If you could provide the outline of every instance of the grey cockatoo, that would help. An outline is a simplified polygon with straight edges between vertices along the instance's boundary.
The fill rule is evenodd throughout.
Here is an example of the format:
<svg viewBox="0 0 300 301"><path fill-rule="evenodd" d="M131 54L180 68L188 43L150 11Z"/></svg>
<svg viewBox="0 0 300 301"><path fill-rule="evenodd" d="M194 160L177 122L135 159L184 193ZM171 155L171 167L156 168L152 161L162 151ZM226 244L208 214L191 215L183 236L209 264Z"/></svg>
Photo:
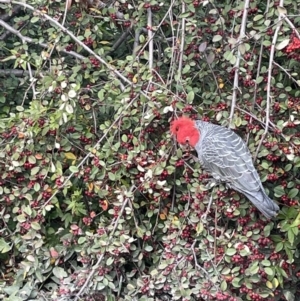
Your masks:
<svg viewBox="0 0 300 301"><path fill-rule="evenodd" d="M233 131L224 127L212 124L207 122L181 117L171 123L171 133L175 135L178 143L183 144L188 143L197 150L198 157L203 168L209 172L215 180L226 183L227 186L245 195L258 209L265 217L269 219L277 215L279 208L277 204L271 199L267 195L263 187L257 171L254 167L250 153L244 141Z"/></svg>

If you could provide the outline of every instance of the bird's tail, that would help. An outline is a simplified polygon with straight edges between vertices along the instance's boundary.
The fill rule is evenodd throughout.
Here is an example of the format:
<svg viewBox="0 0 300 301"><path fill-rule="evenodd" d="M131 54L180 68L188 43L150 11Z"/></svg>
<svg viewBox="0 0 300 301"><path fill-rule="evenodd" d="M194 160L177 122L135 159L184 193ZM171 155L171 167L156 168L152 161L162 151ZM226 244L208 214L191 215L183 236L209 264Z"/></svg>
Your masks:
<svg viewBox="0 0 300 301"><path fill-rule="evenodd" d="M266 218L270 219L275 216L276 216L280 208L279 207L273 200L268 197L264 191L259 191L254 194L246 193L244 194Z"/></svg>

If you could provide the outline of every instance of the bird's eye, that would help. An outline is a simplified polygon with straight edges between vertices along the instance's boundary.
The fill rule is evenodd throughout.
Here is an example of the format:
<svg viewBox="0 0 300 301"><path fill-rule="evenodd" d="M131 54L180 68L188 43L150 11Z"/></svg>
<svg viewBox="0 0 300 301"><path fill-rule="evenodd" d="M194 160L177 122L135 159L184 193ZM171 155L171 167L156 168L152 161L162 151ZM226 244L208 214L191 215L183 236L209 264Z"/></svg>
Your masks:
<svg viewBox="0 0 300 301"><path fill-rule="evenodd" d="M175 129L177 132L179 129L178 125Z"/></svg>

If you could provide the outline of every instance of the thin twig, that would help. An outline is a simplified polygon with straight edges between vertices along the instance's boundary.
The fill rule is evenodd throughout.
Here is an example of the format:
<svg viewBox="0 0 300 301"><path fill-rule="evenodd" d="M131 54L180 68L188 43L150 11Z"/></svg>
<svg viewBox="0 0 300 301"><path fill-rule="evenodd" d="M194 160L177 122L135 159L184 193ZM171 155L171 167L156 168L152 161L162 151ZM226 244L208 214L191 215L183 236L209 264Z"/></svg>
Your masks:
<svg viewBox="0 0 300 301"><path fill-rule="evenodd" d="M236 104L238 87L239 87L239 75L240 69L239 71L241 56L242 55L238 47L236 63L234 67L235 68L234 81L233 92L232 96L231 109L229 119L229 126L230 128L231 124L234 114ZM244 39L248 13L249 5L250 0L245 0L244 6L243 15L241 23L240 34L237 42L239 43L240 42Z"/></svg>
<svg viewBox="0 0 300 301"><path fill-rule="evenodd" d="M139 45L139 38L142 31L142 29L136 29L135 32L135 34L133 48L133 56L136 57L137 49Z"/></svg>
<svg viewBox="0 0 300 301"><path fill-rule="evenodd" d="M130 33L130 31L132 27L132 25L128 27L121 35L113 45L110 50L105 54L108 55L112 53L125 41L126 41L126 40Z"/></svg>
<svg viewBox="0 0 300 301"><path fill-rule="evenodd" d="M186 19L184 18L182 18L181 27L181 35L180 42L179 57L178 70L177 77L178 75L177 84L181 81L183 64L183 57L185 41L185 31ZM182 3L182 13L183 15L186 11L186 5L183 0Z"/></svg>
<svg viewBox="0 0 300 301"><path fill-rule="evenodd" d="M162 27L161 26L164 22L167 15L168 15L172 8L175 1L176 0L172 0L172 1L169 8L164 16L161 20L157 27L158 28ZM150 41L148 40L139 51L137 55L135 56L138 58L148 45L148 44ZM157 32L158 31L154 31L152 36L152 40L154 38ZM8 1L6 0L0 0L0 4L1 2L2 1Z"/></svg>
<svg viewBox="0 0 300 301"><path fill-rule="evenodd" d="M197 241L196 242L196 238L193 242L192 246L191 244L191 249L193 254L195 266L196 267L202 271L203 271L203 273L207 275L208 276L209 276L208 272L198 264L197 257L195 251L195 245Z"/></svg>
<svg viewBox="0 0 300 301"><path fill-rule="evenodd" d="M167 85L171 87L173 79L174 71L174 51L176 48L176 37L172 39L172 47L170 47L172 50L172 54L170 62L170 66L169 71L167 77ZM174 33L173 16L172 12L169 12L169 20L171 32L172 37L174 37L175 34Z"/></svg>
<svg viewBox="0 0 300 301"><path fill-rule="evenodd" d="M266 115L265 128L264 133L263 133L258 146L254 157L254 161L256 161L256 159L260 150L262 144L267 134L269 129L270 116L270 112L271 92L271 88L272 72L274 59L275 47L280 29L282 24L280 21L286 16L280 13L279 12L278 20L279 22L276 28L272 41L270 52L267 83L267 90L266 109L265 111ZM283 6L284 0L280 0L280 6Z"/></svg>
<svg viewBox="0 0 300 301"><path fill-rule="evenodd" d="M300 34L296 27L294 25L287 16L282 14L282 20L283 18L285 22L288 23L288 24L293 30L298 38L299 40L300 38Z"/></svg>
<svg viewBox="0 0 300 301"><path fill-rule="evenodd" d="M148 45L149 51L149 60L148 58L150 72L152 72L153 66L153 53L154 49L153 44L153 37L152 20L152 11L150 6L148 9L147 7L147 23L148 35L149 47Z"/></svg>
<svg viewBox="0 0 300 301"><path fill-rule="evenodd" d="M280 68L280 69L286 73L289 78L290 79L295 83L296 83L297 86L299 86L299 84L297 80L285 69L280 65L274 61L273 60L273 64Z"/></svg>
<svg viewBox="0 0 300 301"><path fill-rule="evenodd" d="M217 89L218 92L221 98L221 90L220 92L219 84L216 77L214 72L208 59L208 57L206 51L204 51L204 54L207 61L207 63L211 72L211 73L213 76Z"/></svg>
<svg viewBox="0 0 300 301"><path fill-rule="evenodd" d="M262 59L263 51L264 46L262 42L261 45L259 56L257 69L256 78L257 79L259 79L258 78L260 74L261 63ZM257 80L255 81L254 89L254 93L252 105L251 110L253 110L256 102L258 88L257 90L258 83L257 85ZM248 144L250 132L249 134L248 132L246 142ZM252 115L249 121L249 124L252 124Z"/></svg>

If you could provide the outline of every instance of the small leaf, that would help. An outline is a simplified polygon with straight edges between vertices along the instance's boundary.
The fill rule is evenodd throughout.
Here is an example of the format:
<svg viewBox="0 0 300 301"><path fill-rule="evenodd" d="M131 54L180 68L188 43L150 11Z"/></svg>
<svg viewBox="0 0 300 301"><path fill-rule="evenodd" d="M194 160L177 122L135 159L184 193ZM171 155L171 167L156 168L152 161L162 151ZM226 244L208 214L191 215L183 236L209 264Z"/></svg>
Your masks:
<svg viewBox="0 0 300 301"><path fill-rule="evenodd" d="M211 53L210 51L207 57L207 62L208 64L212 64L215 58L215 54L211 51Z"/></svg>
<svg viewBox="0 0 300 301"><path fill-rule="evenodd" d="M273 284L269 281L268 282L267 280L266 285L269 289L272 289L273 288Z"/></svg>
<svg viewBox="0 0 300 301"><path fill-rule="evenodd" d="M284 40L278 44L276 45L276 49L279 50L283 49L290 43L290 39L286 39Z"/></svg>
<svg viewBox="0 0 300 301"><path fill-rule="evenodd" d="M68 96L71 98L77 97L76 96L77 94L75 90L71 90L68 92Z"/></svg>
<svg viewBox="0 0 300 301"><path fill-rule="evenodd" d="M272 276L274 276L274 270L272 268L268 267L264 268L264 270L265 271L267 275Z"/></svg>
<svg viewBox="0 0 300 301"><path fill-rule="evenodd" d="M294 188L290 190L288 194L288 197L292 199L298 195L299 191L299 189L295 188Z"/></svg>
<svg viewBox="0 0 300 301"><path fill-rule="evenodd" d="M77 173L79 171L77 166L70 166L69 168L72 173Z"/></svg>
<svg viewBox="0 0 300 301"><path fill-rule="evenodd" d="M39 17L38 16L34 16L31 20L31 23L37 23L35 22L39 21Z"/></svg>
<svg viewBox="0 0 300 301"><path fill-rule="evenodd" d="M285 14L286 15L287 14L287 10L283 7L281 6L277 6L277 11L278 9L279 14Z"/></svg>
<svg viewBox="0 0 300 301"><path fill-rule="evenodd" d="M72 153L71 152L67 152L66 154L65 152L65 157L70 160L76 160L76 156Z"/></svg>
<svg viewBox="0 0 300 301"><path fill-rule="evenodd" d="M35 157L31 155L30 157L29 155L28 161L29 163L34 164L36 163L36 158Z"/></svg>
<svg viewBox="0 0 300 301"><path fill-rule="evenodd" d="M116 178L114 173L110 172L109 171L108 176L111 181L115 181Z"/></svg>
<svg viewBox="0 0 300 301"><path fill-rule="evenodd" d="M236 249L232 248L228 248L230 249L227 249L225 254L229 256L231 256L235 254L236 254Z"/></svg>
<svg viewBox="0 0 300 301"><path fill-rule="evenodd" d="M227 283L224 279L221 283L221 289L222 291L226 291L227 289Z"/></svg>
<svg viewBox="0 0 300 301"><path fill-rule="evenodd" d="M106 262L106 265L109 266L114 262L114 258L113 257L109 257Z"/></svg>
<svg viewBox="0 0 300 301"><path fill-rule="evenodd" d="M11 248L11 247L2 237L0 240L0 251L2 254L5 253L9 252Z"/></svg>
<svg viewBox="0 0 300 301"><path fill-rule="evenodd" d="M207 46L207 42L204 42L200 44L199 49L198 47L199 52L204 52L206 50Z"/></svg>
<svg viewBox="0 0 300 301"><path fill-rule="evenodd" d="M280 242L276 244L275 251L276 253L280 252L283 248L283 242Z"/></svg>
<svg viewBox="0 0 300 301"><path fill-rule="evenodd" d="M228 43L233 45L237 43L237 39L233 38L229 38L228 41Z"/></svg>
<svg viewBox="0 0 300 301"><path fill-rule="evenodd" d="M193 90L192 90L188 93L187 97L187 101L190 103L192 103L192 102L194 99L195 94Z"/></svg>
<svg viewBox="0 0 300 301"><path fill-rule="evenodd" d="M284 296L287 301L295 301L295 296L291 291L285 290L283 292Z"/></svg>
<svg viewBox="0 0 300 301"><path fill-rule="evenodd" d="M147 252L151 252L153 249L153 247L149 245L146 245L148 246L144 246L146 247L144 248Z"/></svg>
<svg viewBox="0 0 300 301"><path fill-rule="evenodd" d="M277 278L275 278L272 280L272 284L274 288L277 288L279 284L279 282Z"/></svg>
<svg viewBox="0 0 300 301"><path fill-rule="evenodd" d="M74 110L71 104L67 104L65 108L67 113L72 114L73 114ZM66 120L65 122L67 122Z"/></svg>
<svg viewBox="0 0 300 301"><path fill-rule="evenodd" d="M40 230L41 229L41 225L37 222L31 222L31 228L35 230Z"/></svg>
<svg viewBox="0 0 300 301"><path fill-rule="evenodd" d="M218 42L218 41L222 40L222 36L220 35L216 35L214 36L212 41L214 42Z"/></svg>
<svg viewBox="0 0 300 301"><path fill-rule="evenodd" d="M262 15L257 15L252 19L255 21L261 20L264 16Z"/></svg>
<svg viewBox="0 0 300 301"><path fill-rule="evenodd" d="M245 44L243 43L241 43L238 47L238 49L242 55L245 54L246 50Z"/></svg>
<svg viewBox="0 0 300 301"><path fill-rule="evenodd" d="M37 174L40 170L40 167L38 166L35 167L31 169L31 174L32 176Z"/></svg>
<svg viewBox="0 0 300 301"><path fill-rule="evenodd" d="M54 267L53 272L54 276L58 278L59 279L60 279L64 278L68 276L64 269L60 267Z"/></svg>

